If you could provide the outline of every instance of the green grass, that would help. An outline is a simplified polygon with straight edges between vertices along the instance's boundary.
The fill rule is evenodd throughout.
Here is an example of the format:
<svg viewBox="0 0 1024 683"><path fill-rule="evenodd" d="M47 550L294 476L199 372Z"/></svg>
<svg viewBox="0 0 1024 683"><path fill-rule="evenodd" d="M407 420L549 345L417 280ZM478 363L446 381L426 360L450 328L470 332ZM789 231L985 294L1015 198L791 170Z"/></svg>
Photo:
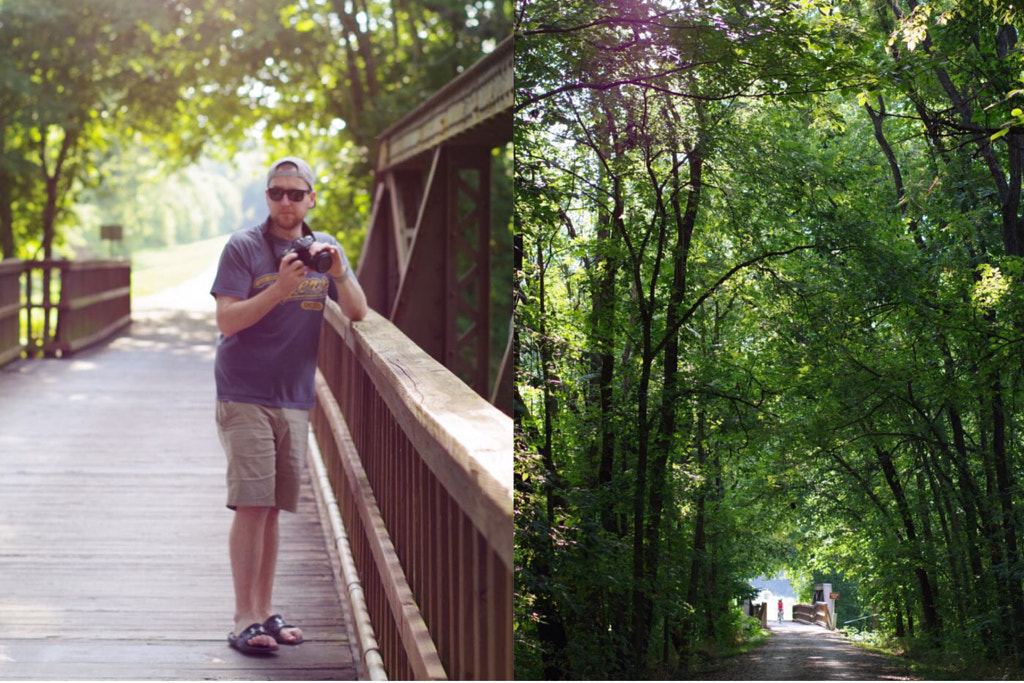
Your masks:
<svg viewBox="0 0 1024 683"><path fill-rule="evenodd" d="M133 298L149 295L185 282L201 274L216 262L229 236L222 235L216 237L188 244L156 249L139 250L132 253L132 289L131 294Z"/></svg>
<svg viewBox="0 0 1024 683"><path fill-rule="evenodd" d="M1005 661L991 660L969 647L966 652L950 644L938 650L925 647L914 647L912 639L900 639L878 632L866 631L858 632L850 628L845 634L849 642L858 647L890 658L896 665L906 667L916 679L933 681L948 680L1021 680L1021 672Z"/></svg>
<svg viewBox="0 0 1024 683"><path fill-rule="evenodd" d="M756 627L743 632L741 637L735 642L731 644L719 644L714 650L713 654L716 659L722 659L731 658L749 651L767 642L773 633L769 630Z"/></svg>
<svg viewBox="0 0 1024 683"><path fill-rule="evenodd" d="M716 673L728 660L761 646L771 638L772 634L770 630L761 628L759 620L751 617L742 617L742 623L732 642L719 642L708 640L694 653L688 670L668 671L667 679L682 679L705 680L712 674Z"/></svg>

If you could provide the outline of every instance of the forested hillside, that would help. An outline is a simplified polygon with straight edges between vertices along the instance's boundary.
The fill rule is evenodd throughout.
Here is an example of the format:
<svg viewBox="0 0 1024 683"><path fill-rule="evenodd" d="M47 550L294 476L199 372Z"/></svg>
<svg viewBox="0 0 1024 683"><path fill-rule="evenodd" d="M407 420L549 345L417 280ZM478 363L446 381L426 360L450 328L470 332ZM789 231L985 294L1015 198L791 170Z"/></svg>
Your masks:
<svg viewBox="0 0 1024 683"><path fill-rule="evenodd" d="M1005 0L819 0L744 2L645 0L601 2L530 0L517 3L515 172L517 384L515 633L517 678L681 677L736 640L742 624L736 605L753 577L785 568L811 576L842 576L893 647L973 675L1020 675L1024 654L1021 401L1024 328L1024 225L1020 198L1024 155L1024 75L1019 34L1024 18Z"/></svg>
<svg viewBox="0 0 1024 683"><path fill-rule="evenodd" d="M96 241L100 224L123 223L130 246L158 246L185 242L241 227L254 200L246 196L271 156L294 154L308 158L319 174L317 227L336 234L351 256L358 257L369 216L377 136L505 39L511 29L511 0L433 0L415 3L389 0L0 0L0 258L36 258L71 255L68 247ZM507 186L508 154L495 159L495 178ZM495 220L508 220L506 191L496 198Z"/></svg>

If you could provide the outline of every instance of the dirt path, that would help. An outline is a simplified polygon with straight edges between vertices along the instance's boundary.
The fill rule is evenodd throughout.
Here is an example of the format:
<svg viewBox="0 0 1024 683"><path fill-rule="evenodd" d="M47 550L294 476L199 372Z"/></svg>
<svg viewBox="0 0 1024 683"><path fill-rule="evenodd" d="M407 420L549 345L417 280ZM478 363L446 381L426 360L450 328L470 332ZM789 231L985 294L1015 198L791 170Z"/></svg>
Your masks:
<svg viewBox="0 0 1024 683"><path fill-rule="evenodd" d="M209 264L205 271L185 282L151 295L137 298L132 301L132 310L141 314L154 310L197 311L206 312L211 314L215 313L215 299L210 293L217 269L217 260Z"/></svg>
<svg viewBox="0 0 1024 683"><path fill-rule="evenodd" d="M817 627L791 622L769 624L773 636L764 645L726 661L723 666L705 674L704 679L725 680L914 680L908 669L898 661L854 646L840 635Z"/></svg>

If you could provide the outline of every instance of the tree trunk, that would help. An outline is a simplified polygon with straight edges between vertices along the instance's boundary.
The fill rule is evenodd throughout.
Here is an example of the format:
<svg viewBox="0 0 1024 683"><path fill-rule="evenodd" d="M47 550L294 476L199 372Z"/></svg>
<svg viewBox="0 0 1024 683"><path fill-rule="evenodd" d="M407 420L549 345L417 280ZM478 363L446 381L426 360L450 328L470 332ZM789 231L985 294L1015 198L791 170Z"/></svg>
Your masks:
<svg viewBox="0 0 1024 683"><path fill-rule="evenodd" d="M894 498L913 553L915 563L914 574L917 581L921 600L923 621L922 628L929 633L941 633L941 621L936 606L936 600L932 582L923 564L923 559L917 531L905 493L899 479L889 452L877 446L875 452L879 463Z"/></svg>
<svg viewBox="0 0 1024 683"><path fill-rule="evenodd" d="M15 243L13 230L12 191L13 178L4 164L0 161L0 258L10 259L15 257ZM0 160L5 159L6 147L6 124L0 119Z"/></svg>
<svg viewBox="0 0 1024 683"><path fill-rule="evenodd" d="M546 472L546 480L544 487L546 502L546 532L541 542L541 547L531 567L536 574L553 578L555 550L550 530L554 522L556 508L559 504L558 474L553 454L553 441L554 419L557 408L557 401L551 389L551 372L553 361L553 351L547 334L545 318L546 297L545 284L545 264L542 244L538 241L537 250L540 320L540 347L543 403L544 409L542 442L540 453ZM566 666L564 651L568 641L568 637L554 598L548 590L538 590L536 607L539 618L537 629L541 645L545 679L552 680L565 678Z"/></svg>
<svg viewBox="0 0 1024 683"><path fill-rule="evenodd" d="M333 7L347 34L346 44L350 38L354 38L356 42L356 51L363 63L361 71L366 76L366 93L371 103L375 100L379 88L376 73L376 62L369 36L361 30L355 16L347 10L347 0L333 0Z"/></svg>
<svg viewBox="0 0 1024 683"><path fill-rule="evenodd" d="M1006 424L1002 393L1002 387L998 369L992 371L991 384L991 401L993 432L992 447L1001 516L1001 524L1007 556L1008 572L1010 576L1007 598L1011 608L1011 616L1010 633L1014 634L1014 645L1018 658L1024 658L1024 609L1020 579L1016 578L1020 562L1014 508L1012 500L1013 483L1006 446Z"/></svg>
<svg viewBox="0 0 1024 683"><path fill-rule="evenodd" d="M622 531L619 527L615 513L616 497L612 489L615 446L615 426L612 401L615 364L615 316L616 308L615 281L618 264L612 249L596 263L598 282L593 295L592 329L598 356L598 385L600 428L599 461L597 485L600 498L600 515L602 528L606 531L621 536ZM623 205L621 184L617 177L613 182L614 206L612 216L604 216L607 225L599 229L599 241L612 240L615 233L611 222L621 220Z"/></svg>
<svg viewBox="0 0 1024 683"><path fill-rule="evenodd" d="M632 595L631 640L634 674L640 678L645 678L646 658L649 641L652 612L650 576L646 573L644 540L647 485L648 477L649 433L647 428L652 357L651 328L650 315L642 314L643 340L641 376L638 388L637 424L639 431L637 438L637 453L633 499L633 518L632 522L633 544L633 580Z"/></svg>
<svg viewBox="0 0 1024 683"><path fill-rule="evenodd" d="M42 216L43 242L43 257L47 260L52 259L53 255L52 250L55 237L56 221L60 203L60 182L63 178L64 167L69 155L77 143L78 131L72 124L63 129L64 133L52 173L49 171L47 160L47 127L43 128L40 144L40 157L46 195ZM48 298L48 287L44 286L44 298Z"/></svg>
<svg viewBox="0 0 1024 683"><path fill-rule="evenodd" d="M693 640L696 632L698 603L698 592L702 584L702 564L707 555L705 521L706 495L702 486L697 495L692 554L685 601L693 611L691 615L683 618L678 640L677 647L682 658L688 661L688 657L694 646ZM707 457L704 443L705 417L702 409L697 412L696 442L697 464L702 471L707 461Z"/></svg>
<svg viewBox="0 0 1024 683"><path fill-rule="evenodd" d="M666 498L666 479L667 465L676 435L676 414L678 410L678 382L679 344L676 330L679 325L680 309L686 293L686 268L692 234L695 226L701 196L703 159L698 146L687 150L690 189L687 198L686 210L682 213L678 198L682 185L679 176L679 165L675 152L673 158L672 178L674 190L671 201L674 211L673 219L675 227L672 248L673 284L666 312L667 337L664 345L663 368L663 381L657 433L653 437L653 458L650 469L649 500L647 507L644 532L645 540L641 547L644 557L642 565L647 586L652 587L657 583L660 561L661 527ZM638 624L646 633L645 637L634 642L646 652L646 646L642 640L649 639L651 625L649 621L654 602L647 600L643 608L647 611L646 621ZM667 231L668 213L660 191L657 189L659 224L661 231ZM647 166L653 187L660 187L652 168Z"/></svg>
<svg viewBox="0 0 1024 683"><path fill-rule="evenodd" d="M946 490L941 488L933 471L933 467L926 456L922 454L922 467L917 473L919 498L918 505L923 514L927 514L929 505L926 493L930 492L938 517L946 551L945 554L953 587L954 603L958 630L963 631L966 627L967 608L965 602L966 598L972 591L973 582L966 580L965 576L970 576L970 572L966 568L964 554L957 550L963 548L967 543L961 529L960 521ZM924 480L927 476L927 492Z"/></svg>

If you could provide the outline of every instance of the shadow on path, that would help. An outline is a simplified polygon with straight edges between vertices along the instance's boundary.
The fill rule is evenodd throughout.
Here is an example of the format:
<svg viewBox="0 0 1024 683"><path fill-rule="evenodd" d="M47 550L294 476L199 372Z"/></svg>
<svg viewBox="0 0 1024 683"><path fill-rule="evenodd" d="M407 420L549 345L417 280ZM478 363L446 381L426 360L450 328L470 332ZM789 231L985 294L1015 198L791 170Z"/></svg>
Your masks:
<svg viewBox="0 0 1024 683"><path fill-rule="evenodd" d="M892 658L855 647L841 635L818 627L793 622L769 623L772 635L766 643L748 652L726 661L722 666L703 675L704 679L725 680L914 680L907 666Z"/></svg>

